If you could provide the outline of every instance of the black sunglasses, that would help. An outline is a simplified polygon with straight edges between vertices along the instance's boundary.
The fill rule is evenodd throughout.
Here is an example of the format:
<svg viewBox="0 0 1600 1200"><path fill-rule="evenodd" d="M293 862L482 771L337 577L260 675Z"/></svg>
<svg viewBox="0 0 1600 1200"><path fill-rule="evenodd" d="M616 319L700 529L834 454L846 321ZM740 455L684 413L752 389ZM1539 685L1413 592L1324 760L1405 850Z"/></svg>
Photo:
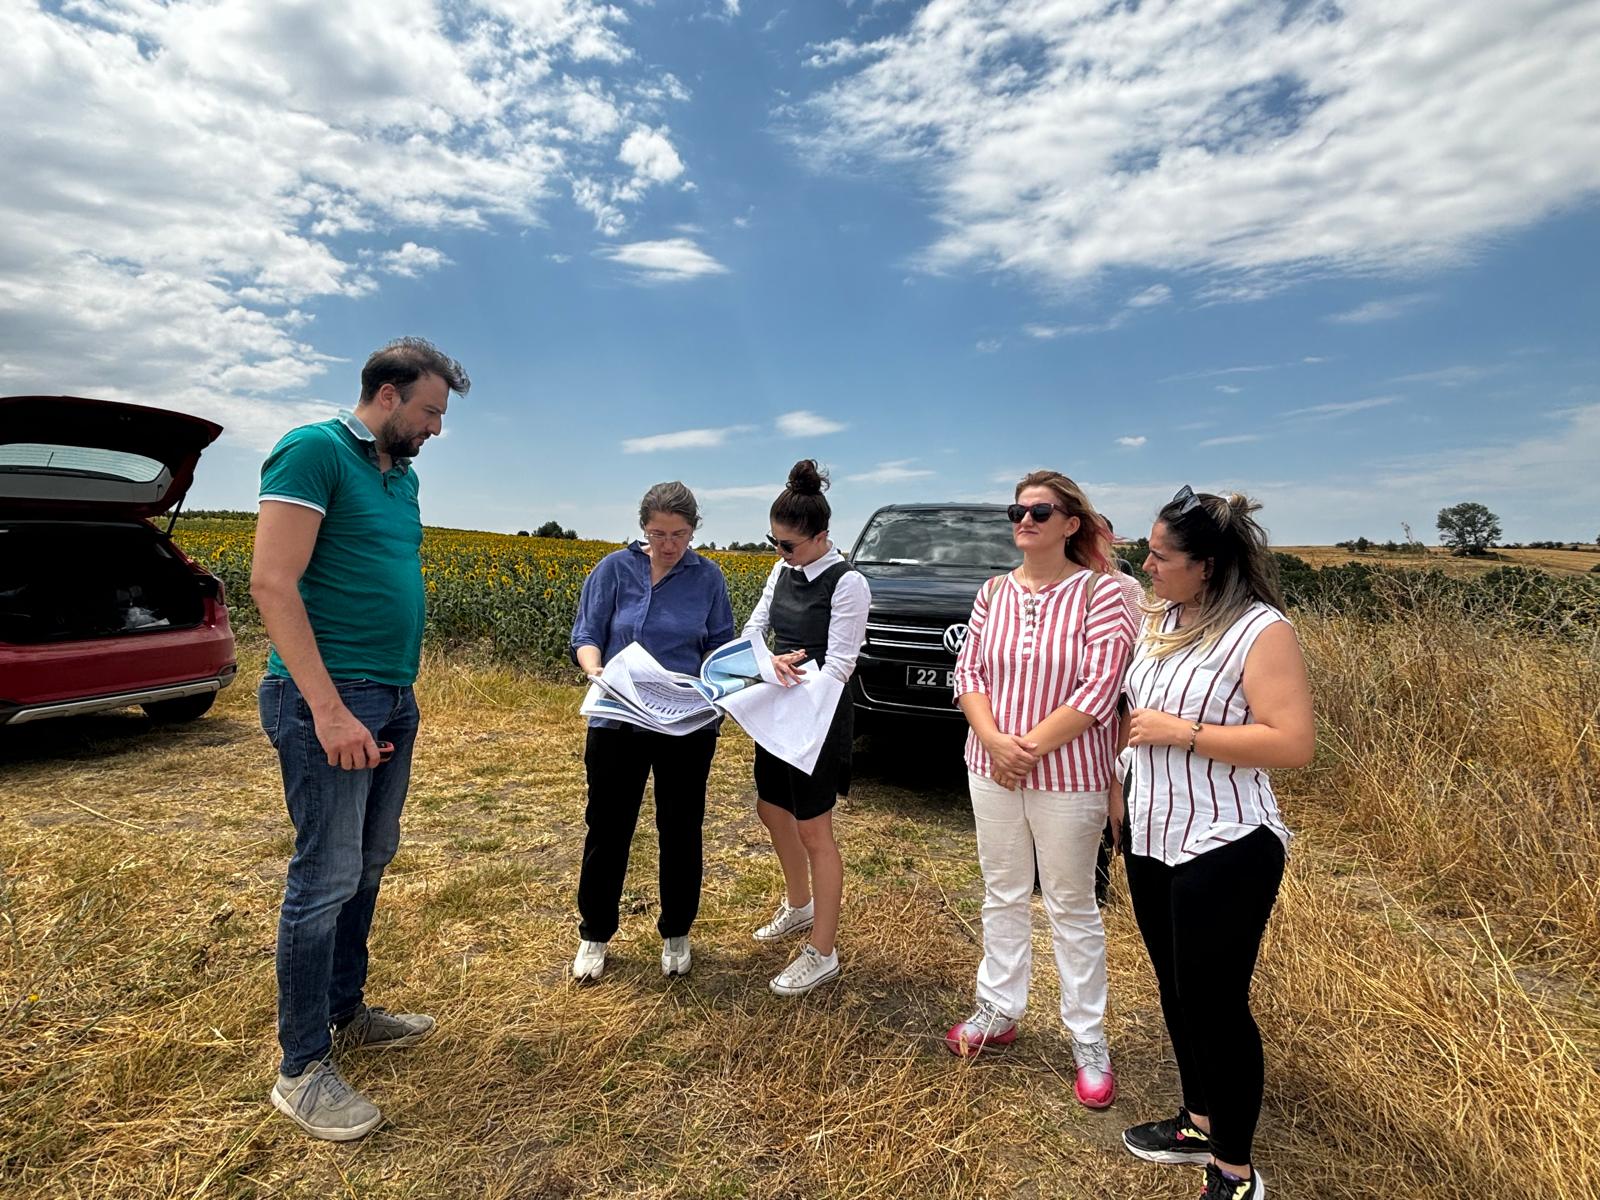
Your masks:
<svg viewBox="0 0 1600 1200"><path fill-rule="evenodd" d="M793 542L776 538L770 533L765 536L765 540L782 553L787 554L794 552L799 546L817 537L822 531L818 533Z"/></svg>
<svg viewBox="0 0 1600 1200"><path fill-rule="evenodd" d="M1020 524L1025 515L1031 515L1035 524L1041 524L1050 519L1053 512L1059 512L1066 516L1073 515L1061 506L1050 503L1041 502L1030 505L1012 504L1007 507L1006 513L1011 523Z"/></svg>

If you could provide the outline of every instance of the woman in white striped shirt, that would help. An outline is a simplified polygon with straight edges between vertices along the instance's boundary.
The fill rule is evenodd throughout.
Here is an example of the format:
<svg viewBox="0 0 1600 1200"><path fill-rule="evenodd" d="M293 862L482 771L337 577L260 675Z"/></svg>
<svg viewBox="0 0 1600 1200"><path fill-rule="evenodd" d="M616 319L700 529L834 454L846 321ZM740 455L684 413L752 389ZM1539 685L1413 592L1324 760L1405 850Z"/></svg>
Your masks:
<svg viewBox="0 0 1600 1200"><path fill-rule="evenodd" d="M1031 970L1031 900L1036 867L1052 931L1061 985L1061 1018L1072 1039L1077 1073L1074 1093L1085 1106L1103 1109L1115 1098L1115 1084L1104 1027L1106 996L1105 934L1093 893L1096 851L1107 816L1117 698L1132 642L1133 621L1112 572L1106 528L1078 486L1060 473L1039 470L1020 481L1009 514L1024 563L1011 574L988 581L977 596L955 672L955 693L970 725L966 756L985 893L983 905L984 955L977 977L977 1010L945 1036L949 1049L963 1056L1012 1042L1027 1002Z"/></svg>
<svg viewBox="0 0 1600 1200"><path fill-rule="evenodd" d="M1133 1126L1123 1133L1127 1149L1150 1162L1205 1164L1205 1200L1260 1200L1266 1189L1251 1165L1251 1146L1263 1095L1263 1054L1247 996L1259 947L1281 880L1290 835L1279 812L1266 769L1306 766L1315 752L1314 716L1303 656L1283 608L1274 559L1253 513L1260 507L1242 496L1195 495L1186 485L1157 516L1145 565L1155 596L1166 604L1150 618L1129 669L1125 688L1132 706L1112 797L1113 820L1125 806L1128 881L1134 912L1154 968L1179 1071L1183 1102L1175 1118Z"/></svg>

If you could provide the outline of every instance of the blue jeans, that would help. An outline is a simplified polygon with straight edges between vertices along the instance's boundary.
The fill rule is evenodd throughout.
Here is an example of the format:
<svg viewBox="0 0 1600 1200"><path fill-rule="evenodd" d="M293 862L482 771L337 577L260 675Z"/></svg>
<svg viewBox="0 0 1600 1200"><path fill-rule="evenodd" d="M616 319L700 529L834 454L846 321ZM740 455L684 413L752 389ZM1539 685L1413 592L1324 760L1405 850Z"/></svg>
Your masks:
<svg viewBox="0 0 1600 1200"><path fill-rule="evenodd" d="M279 756L287 809L296 833L294 854L289 865L277 939L278 1031L283 1054L280 1072L295 1076L331 1050L330 1026L344 1023L361 1009L368 963L367 942L382 874L398 849L401 818L419 719L412 689L359 680L336 684L344 704L378 739L394 743L393 758L374 769L346 770L331 766L316 735L310 709L292 680L268 675L260 683L259 702L262 727Z"/></svg>

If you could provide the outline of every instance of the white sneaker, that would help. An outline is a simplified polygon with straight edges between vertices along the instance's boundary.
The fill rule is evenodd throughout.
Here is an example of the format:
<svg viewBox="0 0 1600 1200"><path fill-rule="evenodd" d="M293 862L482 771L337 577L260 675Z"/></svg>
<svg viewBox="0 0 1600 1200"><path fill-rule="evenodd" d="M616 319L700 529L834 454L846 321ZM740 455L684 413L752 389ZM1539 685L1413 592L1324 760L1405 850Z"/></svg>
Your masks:
<svg viewBox="0 0 1600 1200"><path fill-rule="evenodd" d="M685 936L664 939L661 959L662 971L665 976L685 976L689 973L692 959L689 938Z"/></svg>
<svg viewBox="0 0 1600 1200"><path fill-rule="evenodd" d="M791 996L804 994L818 986L836 979L840 975L841 970L836 951L825 958L808 942L796 958L776 977L770 982L770 989L778 995Z"/></svg>
<svg viewBox="0 0 1600 1200"><path fill-rule="evenodd" d="M757 929L753 935L756 941L771 941L781 939L810 930L814 922L814 900L801 907L791 907L784 897L771 921Z"/></svg>
<svg viewBox="0 0 1600 1200"><path fill-rule="evenodd" d="M572 978L577 982L594 982L600 978L606 961L607 943L594 941L582 940L571 968Z"/></svg>

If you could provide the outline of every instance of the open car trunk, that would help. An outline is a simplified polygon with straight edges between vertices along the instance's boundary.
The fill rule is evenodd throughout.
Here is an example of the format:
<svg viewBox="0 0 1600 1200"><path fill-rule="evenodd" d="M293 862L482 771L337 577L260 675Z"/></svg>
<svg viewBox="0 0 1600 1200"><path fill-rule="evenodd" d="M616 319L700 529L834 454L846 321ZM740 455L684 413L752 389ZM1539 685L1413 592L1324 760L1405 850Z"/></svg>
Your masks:
<svg viewBox="0 0 1600 1200"><path fill-rule="evenodd" d="M141 522L0 521L0 642L25 645L129 635L193 627L204 621L206 596L216 588L214 581L190 568L153 527Z"/></svg>

